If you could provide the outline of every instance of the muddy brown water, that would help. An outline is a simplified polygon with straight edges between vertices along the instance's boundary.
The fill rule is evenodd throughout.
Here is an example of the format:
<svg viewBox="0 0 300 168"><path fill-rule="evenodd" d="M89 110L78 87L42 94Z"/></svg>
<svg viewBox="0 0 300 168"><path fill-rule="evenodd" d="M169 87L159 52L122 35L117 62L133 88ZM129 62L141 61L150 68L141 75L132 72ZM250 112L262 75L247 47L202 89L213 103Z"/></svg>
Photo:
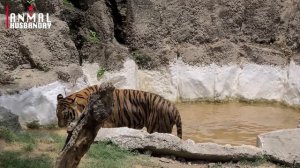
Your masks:
<svg viewBox="0 0 300 168"><path fill-rule="evenodd" d="M183 139L191 139L197 142L212 142L222 144L243 145L241 144L252 145L256 145L256 138L259 134L280 129L291 128L296 128L300 114L300 110L275 104L267 104L229 103L220 104L208 103L185 103L176 105L180 112L183 124ZM177 132L175 128L173 132Z"/></svg>

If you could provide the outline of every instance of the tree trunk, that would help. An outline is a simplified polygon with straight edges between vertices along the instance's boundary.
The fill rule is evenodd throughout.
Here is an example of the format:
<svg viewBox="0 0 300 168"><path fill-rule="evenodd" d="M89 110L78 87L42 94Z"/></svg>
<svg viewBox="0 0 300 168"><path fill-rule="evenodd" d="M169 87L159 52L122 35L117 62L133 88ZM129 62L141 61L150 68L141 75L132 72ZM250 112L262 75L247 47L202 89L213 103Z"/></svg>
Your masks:
<svg viewBox="0 0 300 168"><path fill-rule="evenodd" d="M113 107L113 95L114 87L109 83L105 83L101 85L101 89L95 93L91 95L88 106L84 110L78 121L71 124L72 126L68 130L68 136L66 140L65 144L59 156L56 161L55 168L73 168L77 167L81 159L88 150L90 146L93 142L101 126L105 120L111 115Z"/></svg>

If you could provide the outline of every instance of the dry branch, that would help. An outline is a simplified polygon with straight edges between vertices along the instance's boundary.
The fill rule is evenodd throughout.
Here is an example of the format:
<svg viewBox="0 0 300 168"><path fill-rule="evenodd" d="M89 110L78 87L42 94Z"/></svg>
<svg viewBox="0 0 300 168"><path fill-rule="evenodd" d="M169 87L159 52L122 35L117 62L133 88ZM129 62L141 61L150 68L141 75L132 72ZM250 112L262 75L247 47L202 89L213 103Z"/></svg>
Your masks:
<svg viewBox="0 0 300 168"><path fill-rule="evenodd" d="M99 130L105 119L106 119L111 115L113 106L113 95L114 87L110 83L106 83L101 85L101 89L97 92L90 96L90 100L88 106L84 109L83 113L77 122L72 124L72 128L68 128L68 136L63 149L57 159L56 163L55 168L73 168L77 167L80 161L83 156L88 150L90 146L93 142Z"/></svg>

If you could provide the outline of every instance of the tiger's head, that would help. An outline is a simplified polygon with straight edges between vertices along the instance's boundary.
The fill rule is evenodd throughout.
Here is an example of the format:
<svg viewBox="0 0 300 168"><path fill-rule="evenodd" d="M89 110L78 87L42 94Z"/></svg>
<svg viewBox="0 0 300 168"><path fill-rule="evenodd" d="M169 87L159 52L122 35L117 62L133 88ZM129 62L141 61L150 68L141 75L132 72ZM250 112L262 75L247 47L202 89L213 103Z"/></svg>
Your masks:
<svg viewBox="0 0 300 168"><path fill-rule="evenodd" d="M60 127L64 127L68 126L71 122L75 120L76 116L76 105L75 100L69 100L63 97L63 95L59 94L57 96L57 106L56 113L58 120L58 126Z"/></svg>

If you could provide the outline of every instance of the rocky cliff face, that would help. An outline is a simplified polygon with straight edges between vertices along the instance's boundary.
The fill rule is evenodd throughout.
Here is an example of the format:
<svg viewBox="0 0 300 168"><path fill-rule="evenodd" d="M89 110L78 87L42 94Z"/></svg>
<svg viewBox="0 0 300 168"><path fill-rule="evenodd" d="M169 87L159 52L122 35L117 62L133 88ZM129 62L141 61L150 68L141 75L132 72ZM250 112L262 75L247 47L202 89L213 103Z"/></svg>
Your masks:
<svg viewBox="0 0 300 168"><path fill-rule="evenodd" d="M184 1L178 0L168 1L168 2L160 0L153 1L149 0L144 1L134 0L129 0L127 3L127 9L126 20L128 23L125 28L128 30L126 43L133 49L140 50L146 54L150 55L153 60L161 59L159 62L180 57L186 62L193 64L207 64L216 63L222 65L230 63L238 63L244 61L254 62L260 64L272 64L279 65L286 64L290 58L299 59L299 55L300 7L300 1L290 1L256 0L252 1L240 0L229 1L225 0L218 1L212 0L199 1L191 0Z"/></svg>
<svg viewBox="0 0 300 168"><path fill-rule="evenodd" d="M183 1L179 0L166 1L160 0L99 0L41 1L37 0L36 5L39 12L50 12L53 25L50 30L6 30L4 26L0 26L0 76L5 76L0 81L1 91L13 88L28 88L34 85L41 85L58 79L59 75L56 71L71 64L81 65L84 61L94 62L109 70L121 69L124 61L128 57L134 59L141 69L154 69L168 65L170 61L180 58L185 62L192 65L207 65L214 63L218 65L237 64L248 62L262 64L283 66L289 63L292 58L298 65L300 61L300 0L255 0L251 1L245 0L206 0L202 1L190 0ZM24 5L17 1L9 1L12 12L24 12ZM8 2L5 0L0 0L1 14L5 12L4 7ZM24 82L32 79L32 83ZM44 79L37 81L33 78ZM1 23L5 22L2 18Z"/></svg>

